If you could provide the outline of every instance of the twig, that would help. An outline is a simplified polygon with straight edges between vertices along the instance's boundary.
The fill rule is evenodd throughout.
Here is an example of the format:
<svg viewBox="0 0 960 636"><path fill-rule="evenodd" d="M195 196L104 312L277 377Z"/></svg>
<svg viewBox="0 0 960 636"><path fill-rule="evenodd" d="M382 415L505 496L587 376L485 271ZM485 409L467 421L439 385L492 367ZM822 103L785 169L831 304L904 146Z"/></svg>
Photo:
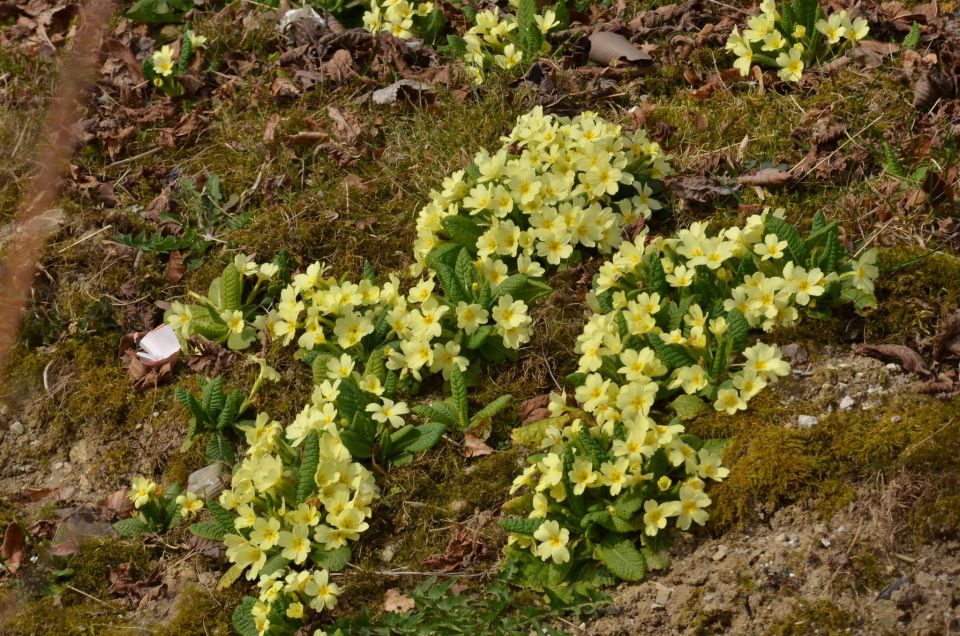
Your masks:
<svg viewBox="0 0 960 636"><path fill-rule="evenodd" d="M105 606L115 610L118 608L114 605L96 597L73 586L68 584L65 587L70 590L75 592Z"/></svg>
<svg viewBox="0 0 960 636"><path fill-rule="evenodd" d="M113 226L109 224L93 232L85 235L71 244L57 252L59 254L63 253L94 236L103 232L112 227Z"/></svg>
<svg viewBox="0 0 960 636"><path fill-rule="evenodd" d="M162 148L159 145L151 149L123 159L112 162L103 168L103 170L108 170L115 167L136 161L160 152Z"/></svg>

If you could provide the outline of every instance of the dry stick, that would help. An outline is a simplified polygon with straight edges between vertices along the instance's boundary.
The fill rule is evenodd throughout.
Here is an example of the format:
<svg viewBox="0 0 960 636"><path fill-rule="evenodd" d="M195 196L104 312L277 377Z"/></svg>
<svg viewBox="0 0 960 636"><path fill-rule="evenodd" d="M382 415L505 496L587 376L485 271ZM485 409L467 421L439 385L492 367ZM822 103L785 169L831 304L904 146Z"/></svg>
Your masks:
<svg viewBox="0 0 960 636"><path fill-rule="evenodd" d="M61 181L78 140L76 123L82 114L82 106L88 94L89 80L94 72L101 40L113 11L113 0L91 0L80 12L80 24L70 51L63 63L60 84L52 98L45 124L45 139L36 154L39 170L30 182L15 221L21 231L14 249L9 250L0 270L0 369L2 369L15 342L23 316L23 311L47 238L55 226L44 214L55 206Z"/></svg>

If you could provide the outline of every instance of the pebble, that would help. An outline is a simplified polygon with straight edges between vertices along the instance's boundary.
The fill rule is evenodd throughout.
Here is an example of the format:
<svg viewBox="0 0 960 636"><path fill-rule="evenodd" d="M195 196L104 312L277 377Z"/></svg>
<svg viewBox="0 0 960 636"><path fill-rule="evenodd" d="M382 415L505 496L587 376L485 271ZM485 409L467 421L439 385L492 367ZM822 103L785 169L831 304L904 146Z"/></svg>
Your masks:
<svg viewBox="0 0 960 636"><path fill-rule="evenodd" d="M930 588L934 586L936 581L934 576L933 576L927 572L918 572L914 578L917 585L924 588Z"/></svg>
<svg viewBox="0 0 960 636"><path fill-rule="evenodd" d="M393 558L395 554L395 549L393 545L388 544L382 549L380 557L381 561L385 563L389 563Z"/></svg>
<svg viewBox="0 0 960 636"><path fill-rule="evenodd" d="M838 406L840 410L850 410L855 404L854 399L849 396L844 396L840 401Z"/></svg>
<svg viewBox="0 0 960 636"><path fill-rule="evenodd" d="M656 606L665 607L669 601L671 595L673 590L664 586L659 585L657 594L654 602Z"/></svg>
<svg viewBox="0 0 960 636"><path fill-rule="evenodd" d="M218 494L223 490L224 486L220 478L224 465L220 462L215 462L190 474L188 478L187 490L204 499L212 497Z"/></svg>
<svg viewBox="0 0 960 636"><path fill-rule="evenodd" d="M25 430L24 425L19 421L14 421L10 426L9 431L14 435L18 436L23 434Z"/></svg>
<svg viewBox="0 0 960 636"><path fill-rule="evenodd" d="M716 553L713 555L712 559L715 561L719 561L725 558L728 552L727 546L721 544L718 548Z"/></svg>
<svg viewBox="0 0 960 636"><path fill-rule="evenodd" d="M825 548L829 548L831 544L831 542L828 538L824 537L821 539L821 543Z"/></svg>
<svg viewBox="0 0 960 636"><path fill-rule="evenodd" d="M799 415L797 419L797 423L800 428L805 429L811 428L819 423L819 418L815 416L807 415Z"/></svg>

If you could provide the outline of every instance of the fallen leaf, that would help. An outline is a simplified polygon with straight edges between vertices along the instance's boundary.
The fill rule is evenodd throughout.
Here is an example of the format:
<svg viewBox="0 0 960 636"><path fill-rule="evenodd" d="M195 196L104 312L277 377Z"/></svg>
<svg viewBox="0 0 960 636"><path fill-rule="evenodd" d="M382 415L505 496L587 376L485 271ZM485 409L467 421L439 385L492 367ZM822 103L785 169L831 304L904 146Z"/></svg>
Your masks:
<svg viewBox="0 0 960 636"><path fill-rule="evenodd" d="M111 513L116 518L122 517L127 515L133 510L134 506L128 495L129 493L129 488L124 487L110 494L101 504L101 508L107 513Z"/></svg>
<svg viewBox="0 0 960 636"><path fill-rule="evenodd" d="M937 361L941 360L949 354L960 358L960 310L953 312L945 318L934 340L932 354L933 359Z"/></svg>
<svg viewBox="0 0 960 636"><path fill-rule="evenodd" d="M484 511L465 524L458 524L453 527L445 551L441 554L433 555L424 560L424 566L428 567L435 571L444 573L467 568L479 558L486 556L488 552L486 545L479 539L479 532L481 528L491 521L492 515L489 511Z"/></svg>
<svg viewBox="0 0 960 636"><path fill-rule="evenodd" d="M494 450L478 437L468 432L465 434L464 441L464 449L463 453L466 458L490 455Z"/></svg>
<svg viewBox="0 0 960 636"><path fill-rule="evenodd" d="M741 175L737 180L741 185L756 186L768 186L773 187L782 186L792 181L793 177L791 172L773 168L766 168L751 174Z"/></svg>
<svg viewBox="0 0 960 636"><path fill-rule="evenodd" d="M180 251L174 250L169 255L165 276L166 281L171 284L175 284L181 280L186 271L186 266L184 262Z"/></svg>
<svg viewBox="0 0 960 636"><path fill-rule="evenodd" d="M413 94L428 90L431 86L429 83L406 79L401 79L385 87L376 90L371 93L371 97L375 104L384 105L392 104L396 102L401 92L409 94Z"/></svg>
<svg viewBox="0 0 960 636"><path fill-rule="evenodd" d="M892 358L896 359L904 370L915 373L926 375L930 373L920 355L915 351L909 347L902 345L882 345L860 344L853 348L858 354L876 358Z"/></svg>
<svg viewBox="0 0 960 636"><path fill-rule="evenodd" d="M409 611L416 607L415 601L401 592L396 588L389 588L385 593L383 607L386 612L401 613Z"/></svg>
<svg viewBox="0 0 960 636"><path fill-rule="evenodd" d="M634 45L624 36L611 31L594 31L589 37L590 47L588 56L590 60L599 64L607 66L613 63L625 61L642 66L652 65L652 57Z"/></svg>
<svg viewBox="0 0 960 636"><path fill-rule="evenodd" d="M4 536L2 546L0 546L0 555L2 555L6 569L11 573L15 573L19 568L22 562L25 548L25 541L23 533L19 526L16 522L12 522L7 526Z"/></svg>
<svg viewBox="0 0 960 636"><path fill-rule="evenodd" d="M667 185L674 194L684 200L702 204L707 204L718 198L726 197L733 194L733 190L707 177L693 176L680 177L667 181Z"/></svg>
<svg viewBox="0 0 960 636"><path fill-rule="evenodd" d="M270 145L274 143L276 134L276 130L280 121L280 117L279 113L274 113L269 118L265 126L263 136L263 143L266 145Z"/></svg>

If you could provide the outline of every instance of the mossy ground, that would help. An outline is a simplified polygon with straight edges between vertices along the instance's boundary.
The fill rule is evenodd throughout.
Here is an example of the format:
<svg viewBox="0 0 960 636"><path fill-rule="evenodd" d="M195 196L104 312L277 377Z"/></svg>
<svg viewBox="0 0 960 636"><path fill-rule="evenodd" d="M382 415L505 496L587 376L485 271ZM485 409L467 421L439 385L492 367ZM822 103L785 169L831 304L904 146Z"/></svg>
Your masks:
<svg viewBox="0 0 960 636"><path fill-rule="evenodd" d="M119 204L110 210L80 193L63 199L68 219L47 256L26 323L23 343L5 371L1 399L11 412L42 398L43 445L31 451L39 461L84 439L96 451L86 476L105 494L141 471L170 483L205 465L201 444L179 451L187 417L168 387L136 395L118 363L118 338L133 329L117 290L129 280L149 303L203 290L235 250L266 259L284 248L300 263L323 260L337 272L356 275L367 259L382 272L409 265L415 213L446 174L467 165L477 148L494 148L515 117L533 104L534 95L497 78L468 96L435 86L432 96L386 109L358 100L370 87L359 79L338 88L315 88L293 103L281 104L269 95L273 70L264 77L245 77L207 101L183 106L202 109L211 122L194 137L129 165L116 165L97 142L85 147L74 160L79 170L113 183ZM883 143L889 142L909 169L930 160L946 166L960 154L960 145L949 133L929 158L918 155L910 139L911 88L885 72L866 75L848 68L797 91L759 93L738 83L700 102L692 96L679 66L663 65L617 103L596 106L610 119L630 122L626 108L646 100L652 108L646 127L659 132L679 171L729 178L755 167L796 165L808 151L807 141L791 134L806 114L830 106L834 122L847 124L850 140L838 153L864 148L870 158L861 181L805 179L789 188L743 189L704 208L680 206L675 217L655 216L652 227L665 232L696 219L735 222L743 205L785 206L789 219L805 224L818 209L841 223L853 244L874 239L877 188L891 178L880 169ZM825 517L850 504L859 484L875 475L906 471L928 483L960 485L958 402L895 396L875 410L831 415L810 431L783 428L796 409L767 394L751 402L751 410L736 418L706 417L691 423L698 435L731 438L725 455L732 477L711 491L717 505L709 531L720 533L793 501L811 497ZM384 589L418 582L418 576L383 574L391 570L419 571L426 556L444 552L451 524L469 523L476 513L497 509L522 459L512 450L465 460L455 439L385 478L371 529L343 586L350 588L337 613L381 607ZM149 204L174 166L187 176L213 172L232 193L270 182L270 193L254 192L244 204L257 212L248 226L225 237L226 250L213 249L203 266L173 286L164 281L166 256L146 253L137 264L109 255L98 239L72 245L87 231L111 225L111 234L150 228L134 206ZM827 323L806 322L774 340L840 344L856 339L927 346L938 321L960 301L960 263L954 255L899 248L882 252L878 310L864 319L846 313ZM555 278L556 292L536 315L536 336L520 364L491 367L473 396L477 405L506 392L521 400L551 389L576 363L571 347L584 315L579 269ZM28 95L0 102L0 147L30 149L53 76L51 63L13 51L0 50L8 95ZM127 621L114 610L81 596L57 609L47 599L31 600L4 633L110 633L109 625ZM234 4L216 17L200 12L193 29L212 38L207 60L212 70L236 52L266 60L276 56L278 38L269 19L248 30L222 27L238 15ZM939 487L929 489L909 504L906 533L914 541L930 541L960 533L960 500ZM165 633L224 633L235 595L216 596L192 587ZM353 159L342 163L329 151L288 145L286 138L311 126L331 129L328 106L357 118L359 141L341 150ZM278 420L289 420L309 391L308 371L298 362L279 363L284 382L264 387L260 400ZM131 560L128 543L116 542L82 551L72 584L97 597L109 566ZM12 217L27 174L21 152L0 158L0 222ZM802 607L774 633L804 633L797 624L837 630L847 618L820 604ZM921 206L891 225L902 242L910 242L939 211ZM729 65L728 53L702 48L686 63L703 76ZM155 147L160 127L140 129L121 155L132 156ZM505 449L517 407L495 425L490 444ZM490 525L482 531L490 552L477 568L491 568L502 536ZM729 616L698 617L700 634L724 629ZM853 561L871 585L879 579L869 554ZM64 382L52 398L43 397L43 371ZM273 113L281 116L272 145L263 143L264 125ZM238 364L227 377L239 387L250 380L252 369Z"/></svg>

